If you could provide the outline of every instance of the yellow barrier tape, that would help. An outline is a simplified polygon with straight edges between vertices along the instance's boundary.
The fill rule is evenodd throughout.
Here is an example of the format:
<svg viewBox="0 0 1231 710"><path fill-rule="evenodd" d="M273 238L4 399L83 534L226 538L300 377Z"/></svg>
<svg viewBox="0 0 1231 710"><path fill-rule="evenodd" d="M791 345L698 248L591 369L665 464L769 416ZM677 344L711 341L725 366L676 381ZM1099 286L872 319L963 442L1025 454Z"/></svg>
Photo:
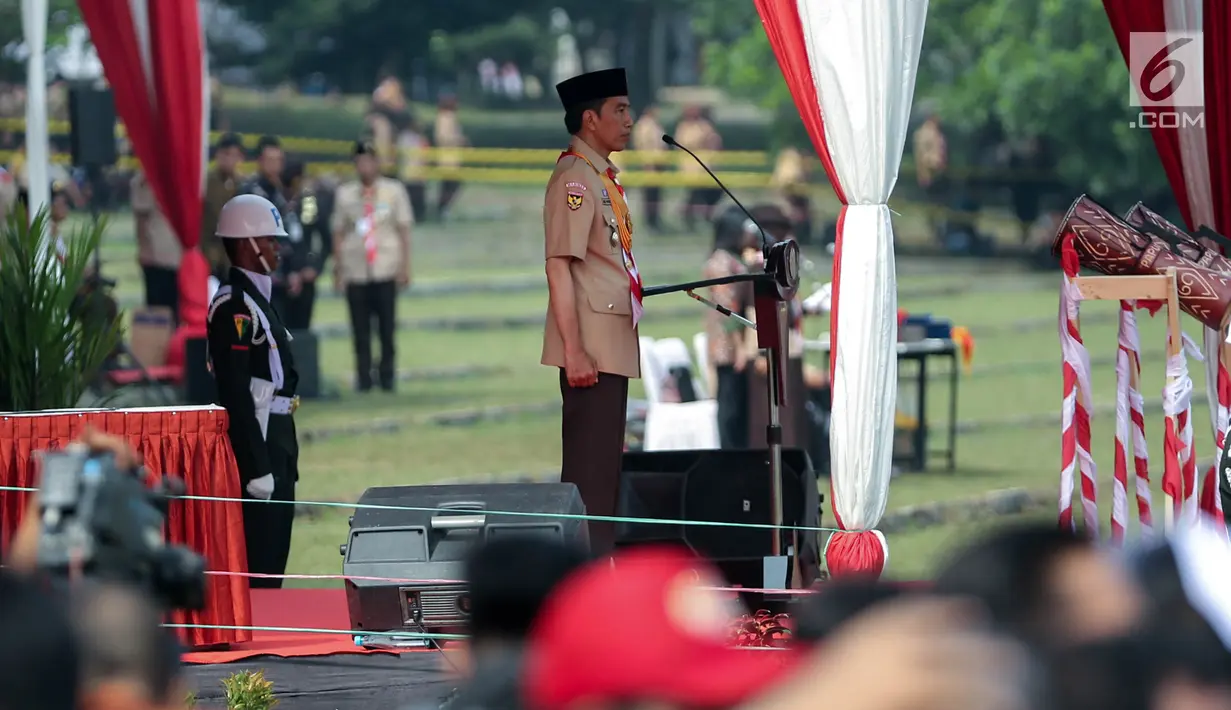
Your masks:
<svg viewBox="0 0 1231 710"><path fill-rule="evenodd" d="M508 184L545 186L552 172L550 168L502 168L478 167L445 168L428 166L418 171L416 179L420 181L456 181L481 184ZM627 170L621 172L621 182L630 187L713 187L713 182L707 175L672 172ZM744 172L732 172L723 174L723 180L729 187L750 188L767 188L771 185L768 173ZM351 162L310 162L305 165L306 171L310 176L333 175L349 178L355 171ZM130 157L124 157L116 164L120 169L133 171L140 169L139 161ZM66 154L54 154L51 162L70 167L72 158ZM0 162L7 162L17 155L12 151L0 151ZM255 163L245 163L240 171L255 175L257 168Z"/></svg>
<svg viewBox="0 0 1231 710"><path fill-rule="evenodd" d="M555 163L562 150L538 149L475 148L468 147L455 148L428 147L414 151L425 160L453 159L468 163L514 164ZM351 156L355 141L279 136L285 151L318 155ZM708 164L729 167L768 167L770 163L769 155L761 151L720 151L699 153ZM628 151L618 153L618 165L673 165L684 161L679 153L666 151ZM0 131L23 131L25 124L24 119L4 118L0 120ZM71 129L69 123L64 121L48 121L48 130L51 135L67 135ZM245 146L250 149L255 148L260 136L244 135ZM116 138L127 136L122 124L117 124ZM210 134L211 143L217 141L224 133L215 131Z"/></svg>

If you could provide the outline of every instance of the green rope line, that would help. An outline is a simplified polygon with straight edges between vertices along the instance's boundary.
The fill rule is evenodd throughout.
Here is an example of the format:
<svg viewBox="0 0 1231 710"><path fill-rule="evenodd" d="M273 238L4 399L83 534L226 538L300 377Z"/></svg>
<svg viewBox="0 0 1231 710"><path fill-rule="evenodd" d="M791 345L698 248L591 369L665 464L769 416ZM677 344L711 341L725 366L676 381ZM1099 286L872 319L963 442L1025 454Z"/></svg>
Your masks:
<svg viewBox="0 0 1231 710"><path fill-rule="evenodd" d="M776 526L771 524L692 520L606 516L557 513L541 513L522 511L481 510L472 512L476 514L570 520L641 524L674 525L772 530L777 529L810 532L840 532L839 528L782 525ZM212 502L258 503L315 506L328 508L439 513L457 512L445 509L413 506L351 503L328 501L289 501L229 498L225 497L184 495L171 497L178 500ZM8 486L0 486L0 491L37 492L36 488Z"/></svg>

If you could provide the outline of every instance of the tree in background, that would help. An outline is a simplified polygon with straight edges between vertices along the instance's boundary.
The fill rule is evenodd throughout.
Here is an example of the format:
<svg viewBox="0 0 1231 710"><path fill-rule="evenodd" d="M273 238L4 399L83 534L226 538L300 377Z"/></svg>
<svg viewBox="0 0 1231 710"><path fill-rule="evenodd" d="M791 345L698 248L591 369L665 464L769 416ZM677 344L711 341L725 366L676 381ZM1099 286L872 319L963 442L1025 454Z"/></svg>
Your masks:
<svg viewBox="0 0 1231 710"><path fill-rule="evenodd" d="M1135 113L1129 104L1131 83L1100 0L931 0L916 91L916 108L925 100L933 102L951 134L972 138L997 124L1011 143L1038 137L1050 145L1057 175L1069 191L1084 190L1107 197L1134 200L1166 193L1166 183L1148 131L1129 127ZM708 81L783 115L794 114L790 97L752 3L745 0L711 0L697 5L696 25L705 42L705 75ZM960 139L950 138L951 151L967 165L983 163L983 155L962 155ZM795 130L793 121L783 120L777 131Z"/></svg>

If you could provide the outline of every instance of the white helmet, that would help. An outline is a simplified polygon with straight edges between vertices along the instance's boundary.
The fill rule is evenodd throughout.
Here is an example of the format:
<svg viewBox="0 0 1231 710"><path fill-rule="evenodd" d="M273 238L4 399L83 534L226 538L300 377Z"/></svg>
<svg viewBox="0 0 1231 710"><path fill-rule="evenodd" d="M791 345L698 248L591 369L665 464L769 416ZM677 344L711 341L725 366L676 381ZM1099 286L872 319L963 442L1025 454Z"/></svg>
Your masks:
<svg viewBox="0 0 1231 710"><path fill-rule="evenodd" d="M216 237L237 239L268 237L283 237L287 236L281 215L277 208L267 199L258 195L244 194L232 198L223 207L219 216L216 231Z"/></svg>

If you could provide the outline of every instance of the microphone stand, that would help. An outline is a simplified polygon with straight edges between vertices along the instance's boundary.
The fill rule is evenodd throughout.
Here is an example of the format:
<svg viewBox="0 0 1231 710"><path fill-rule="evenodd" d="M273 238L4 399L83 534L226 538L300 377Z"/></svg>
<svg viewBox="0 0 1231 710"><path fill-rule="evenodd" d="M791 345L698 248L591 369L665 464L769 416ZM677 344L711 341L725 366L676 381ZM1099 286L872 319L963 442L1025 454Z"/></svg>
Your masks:
<svg viewBox="0 0 1231 710"><path fill-rule="evenodd" d="M782 530L784 519L782 485L782 431L779 408L787 402L784 376L788 349L786 305L796 295L799 285L799 246L794 240L772 243L759 223L704 162L692 151L679 143L669 134L663 134L662 142L687 152L745 214L760 233L765 269L760 273L742 274L672 285L643 288L642 297L678 292L684 292L694 299L756 331L759 349L765 350L767 357L767 387L769 421L766 434L771 482L771 558L783 558L784 552L794 552L783 547ZM754 288L754 307L757 319L755 324L723 307L697 295L696 289L726 284L751 282ZM786 581L790 568L789 563L781 578ZM766 569L768 579L769 562L767 558Z"/></svg>
<svg viewBox="0 0 1231 710"><path fill-rule="evenodd" d="M677 284L649 287L642 289L643 297L683 292L704 305L738 322L757 333L758 347L767 353L767 390L769 421L766 431L770 478L771 552L769 556L777 558L794 551L784 547L782 533L784 521L782 482L782 431L779 408L787 402L784 375L786 369L787 341L786 301L794 296L794 290L784 286L783 276L791 271L787 264L798 263L798 246L794 241L775 244L767 256L765 272L742 274ZM756 323L696 294L698 289L735 283L752 283L754 288L754 305L757 317ZM794 273L798 286L797 267Z"/></svg>

